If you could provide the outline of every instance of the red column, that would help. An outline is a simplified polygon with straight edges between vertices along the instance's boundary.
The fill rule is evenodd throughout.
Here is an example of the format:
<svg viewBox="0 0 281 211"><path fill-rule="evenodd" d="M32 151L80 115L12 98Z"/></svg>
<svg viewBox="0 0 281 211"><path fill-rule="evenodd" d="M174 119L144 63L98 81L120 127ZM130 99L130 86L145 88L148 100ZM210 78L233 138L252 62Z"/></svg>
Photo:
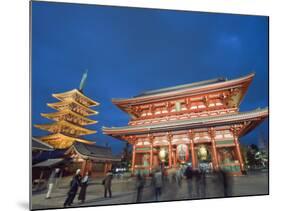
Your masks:
<svg viewBox="0 0 281 211"><path fill-rule="evenodd" d="M193 138L194 138L193 132L191 130L188 132L188 136L190 140L191 155L192 157L192 167L193 169L196 168L196 160L195 155L194 142Z"/></svg>
<svg viewBox="0 0 281 211"><path fill-rule="evenodd" d="M94 161L90 160L89 159L87 170L90 176L92 173L92 162Z"/></svg>
<svg viewBox="0 0 281 211"><path fill-rule="evenodd" d="M196 168L196 161L195 152L194 145L194 141L192 138L191 143L190 147L191 146L192 160L192 167L193 169Z"/></svg>
<svg viewBox="0 0 281 211"><path fill-rule="evenodd" d="M217 170L219 169L218 159L216 147L215 138L215 132L213 128L212 127L209 131L209 133L211 140L212 145L213 157L212 155L214 165L214 169Z"/></svg>
<svg viewBox="0 0 281 211"><path fill-rule="evenodd" d="M150 172L152 172L153 162L153 145L151 142L150 153L150 167L149 168Z"/></svg>
<svg viewBox="0 0 281 211"><path fill-rule="evenodd" d="M81 173L84 177L87 167L86 169L87 165L87 160L83 160L81 169Z"/></svg>
<svg viewBox="0 0 281 211"><path fill-rule="evenodd" d="M106 174L108 170L108 164L106 162L104 165L104 174Z"/></svg>
<svg viewBox="0 0 281 211"><path fill-rule="evenodd" d="M108 171L111 171L112 169L112 163L108 163Z"/></svg>
<svg viewBox="0 0 281 211"><path fill-rule="evenodd" d="M169 146L168 144L169 150L168 149L169 153L169 157L168 155L169 163L169 168L173 167L172 166L172 145L171 144L172 136L169 132L167 135L168 142Z"/></svg>
<svg viewBox="0 0 281 211"><path fill-rule="evenodd" d="M132 174L134 174L135 166L135 155L136 151L135 153L136 149L135 142L133 145L132 159L132 167L131 165L132 170Z"/></svg>
<svg viewBox="0 0 281 211"><path fill-rule="evenodd" d="M150 159L149 157L150 161L149 164L149 168L150 174L152 172L153 164L153 144L154 136L149 134L148 137L149 137L150 145Z"/></svg>
<svg viewBox="0 0 281 211"><path fill-rule="evenodd" d="M241 153L240 145L238 139L238 137L236 129L234 129L233 132L235 146L238 157L239 162L241 170L242 171L244 171L244 164Z"/></svg>
<svg viewBox="0 0 281 211"><path fill-rule="evenodd" d="M169 168L173 167L172 166L172 149L170 141L169 143Z"/></svg>
<svg viewBox="0 0 281 211"><path fill-rule="evenodd" d="M176 157L176 151L173 150L173 166L176 167L177 166Z"/></svg>

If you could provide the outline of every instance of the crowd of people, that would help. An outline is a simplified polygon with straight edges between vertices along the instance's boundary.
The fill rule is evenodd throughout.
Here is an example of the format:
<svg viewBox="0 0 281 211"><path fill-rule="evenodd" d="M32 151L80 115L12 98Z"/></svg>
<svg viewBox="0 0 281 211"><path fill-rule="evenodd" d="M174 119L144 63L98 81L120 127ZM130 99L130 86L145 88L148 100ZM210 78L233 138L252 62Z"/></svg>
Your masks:
<svg viewBox="0 0 281 211"><path fill-rule="evenodd" d="M78 201L80 201L80 203L84 203L86 198L86 194L89 178L88 173L87 171L83 177L82 177L80 173L80 169L77 169L76 173L72 179L70 183L70 188L67 194L67 197L64 203L64 207L70 206L72 205L79 188L80 186L80 191L78 197ZM105 177L102 182L102 184L104 187L104 198L107 198L107 193L108 193L110 198L112 197L111 184L112 178L113 180L113 175L111 171L108 171Z"/></svg>
<svg viewBox="0 0 281 211"><path fill-rule="evenodd" d="M156 201L160 201L163 193L168 194L169 200L176 199L176 192L173 190L178 190L182 188L183 180L186 180L186 198L207 198L207 184L206 171L202 168L197 168L193 169L190 164L189 166L176 168L167 170L161 166L155 168L150 176L139 173L136 174L135 181L135 187L136 197L134 202L138 203L143 201L143 195L145 188L149 189L151 194L150 198ZM72 178L69 187L66 198L63 205L66 207L71 206L79 190L78 198L77 198L80 203L84 203L86 199L88 183L89 183L89 175L87 171L82 177L80 169L78 169ZM226 172L221 170L213 173L213 175L217 182L221 185L223 192L222 196L228 197L227 196L231 195L231 187L232 185ZM101 183L104 188L104 198L112 198L112 189L111 191L113 175L111 171L108 171ZM60 173L60 169L54 169L49 178L48 189L46 195L46 199L51 198L51 195Z"/></svg>
<svg viewBox="0 0 281 211"><path fill-rule="evenodd" d="M192 168L190 165L186 167L180 167L176 169L171 169L167 171L160 167L155 169L153 173L152 172L151 183L147 182L147 177L139 172L136 176L136 203L142 202L143 191L145 186L149 189L153 189L152 190L154 196L152 198L156 201L161 200L161 196L164 192L166 195L165 199L171 200L176 199L176 191L182 188L183 180L186 180L186 188L185 195L187 199L196 198L204 198L208 197L207 194L208 187L207 186L207 173L205 169L201 168ZM231 196L231 190L232 184L231 179L226 172L222 170L212 172L211 181L221 194L218 196L225 196L223 197ZM146 192L148 195L149 191Z"/></svg>

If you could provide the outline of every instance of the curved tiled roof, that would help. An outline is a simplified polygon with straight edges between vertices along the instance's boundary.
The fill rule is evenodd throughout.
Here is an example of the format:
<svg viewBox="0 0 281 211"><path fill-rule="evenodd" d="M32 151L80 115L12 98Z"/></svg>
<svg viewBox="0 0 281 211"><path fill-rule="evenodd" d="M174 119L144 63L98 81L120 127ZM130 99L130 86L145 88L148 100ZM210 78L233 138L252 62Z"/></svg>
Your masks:
<svg viewBox="0 0 281 211"><path fill-rule="evenodd" d="M120 157L113 155L110 147L105 147L96 145L92 145L76 142L73 146L74 150L79 154L86 157L91 158L95 160L100 160L107 161L105 160L112 161L120 161L121 159Z"/></svg>
<svg viewBox="0 0 281 211"><path fill-rule="evenodd" d="M224 82L228 79L224 78L218 78L214 79L207 80L191 83L180 85L170 87L154 90L147 91L135 96L136 97L146 96L150 95L163 93L166 92L180 90L182 89L193 88L208 85L221 82Z"/></svg>
<svg viewBox="0 0 281 211"><path fill-rule="evenodd" d="M55 149L50 145L48 144L43 142L40 140L36 138L32 137L32 150L37 150L48 151L52 151Z"/></svg>
<svg viewBox="0 0 281 211"><path fill-rule="evenodd" d="M254 120L257 118L266 118L268 115L268 108L263 109L257 109L252 111L246 112L241 112L233 114L222 115L218 116L214 116L195 118L190 119L186 120L174 120L163 123L149 124L151 125L134 126L116 127L108 128L104 127L103 130L104 134L112 135L132 134L163 131L170 130L175 130L188 129L204 127L220 125L224 125L241 122L248 120Z"/></svg>
<svg viewBox="0 0 281 211"><path fill-rule="evenodd" d="M158 99L161 97L175 96L181 93L183 93L186 95L199 93L204 92L209 92L213 90L220 89L225 89L231 87L240 85L243 83L248 82L246 83L251 82L255 74L256 73L250 73L248 75L230 80L227 80L223 78L220 78L203 81L171 87L155 90L148 91L134 97L130 98L116 98L111 100L115 104L123 104L132 103L138 101L142 102L143 101L147 101L151 100L155 98Z"/></svg>
<svg viewBox="0 0 281 211"><path fill-rule="evenodd" d="M64 162L65 160L62 158L56 158L52 159L49 159L36 164L31 167L33 168L37 167L42 168L51 168L60 164Z"/></svg>

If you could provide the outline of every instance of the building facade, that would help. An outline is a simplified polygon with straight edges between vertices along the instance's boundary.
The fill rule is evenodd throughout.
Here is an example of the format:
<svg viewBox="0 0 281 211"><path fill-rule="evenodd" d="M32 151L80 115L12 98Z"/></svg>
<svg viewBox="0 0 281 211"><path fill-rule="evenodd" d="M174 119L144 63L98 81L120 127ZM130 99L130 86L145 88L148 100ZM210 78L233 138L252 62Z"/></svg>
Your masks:
<svg viewBox="0 0 281 211"><path fill-rule="evenodd" d="M73 144L65 153L66 157L71 158L72 162L72 164L68 166L68 167L73 169L74 173L76 169L81 169L81 174L84 175L87 171L92 177L105 176L106 173L112 169L112 164L116 163L120 163L121 159L121 157L116 155L113 155L110 147L107 147L95 145L91 145L77 142L78 143Z"/></svg>
<svg viewBox="0 0 281 211"><path fill-rule="evenodd" d="M145 92L137 96L126 99L113 99L112 102L119 108L127 113L132 117L127 126L121 127L103 127L103 133L128 142L133 146L132 159L132 173L142 172L146 174L152 173L153 169L161 165L168 169L179 166L182 164L191 164L193 168L197 168L202 165L207 165L214 170L223 169L234 175L239 175L245 169L243 156L240 147L239 138L250 132L252 130L268 116L268 108L258 109L246 112L240 112L239 109L240 104L248 88L254 77L254 73L235 79L229 80L222 78L215 79Z"/></svg>

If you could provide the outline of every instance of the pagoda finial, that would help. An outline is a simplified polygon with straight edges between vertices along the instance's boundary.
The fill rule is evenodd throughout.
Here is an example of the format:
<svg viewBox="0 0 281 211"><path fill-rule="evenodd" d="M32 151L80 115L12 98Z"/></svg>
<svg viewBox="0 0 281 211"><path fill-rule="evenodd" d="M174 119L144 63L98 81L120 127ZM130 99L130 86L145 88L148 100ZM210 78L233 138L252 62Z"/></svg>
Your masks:
<svg viewBox="0 0 281 211"><path fill-rule="evenodd" d="M82 93L85 83L85 82L87 78L88 69L86 69L82 76L81 83L80 81L79 91L81 91Z"/></svg>

